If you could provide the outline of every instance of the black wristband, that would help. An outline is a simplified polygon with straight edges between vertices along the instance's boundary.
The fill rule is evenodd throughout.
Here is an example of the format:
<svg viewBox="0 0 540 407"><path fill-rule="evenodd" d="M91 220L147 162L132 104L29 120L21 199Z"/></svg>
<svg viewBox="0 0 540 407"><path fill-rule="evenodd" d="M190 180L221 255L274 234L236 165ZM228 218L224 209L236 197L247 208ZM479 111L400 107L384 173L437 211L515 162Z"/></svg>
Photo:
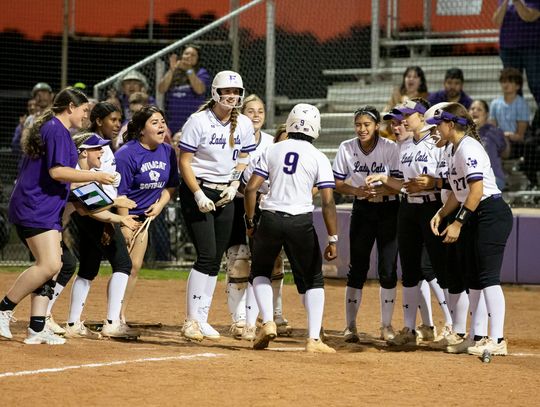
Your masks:
<svg viewBox="0 0 540 407"><path fill-rule="evenodd" d="M455 218L455 220L463 225L467 222L474 212L470 210L464 206L462 206L458 212Z"/></svg>
<svg viewBox="0 0 540 407"><path fill-rule="evenodd" d="M255 228L255 223L253 219L252 218L248 218L246 214L244 214L244 220L246 229L251 229Z"/></svg>

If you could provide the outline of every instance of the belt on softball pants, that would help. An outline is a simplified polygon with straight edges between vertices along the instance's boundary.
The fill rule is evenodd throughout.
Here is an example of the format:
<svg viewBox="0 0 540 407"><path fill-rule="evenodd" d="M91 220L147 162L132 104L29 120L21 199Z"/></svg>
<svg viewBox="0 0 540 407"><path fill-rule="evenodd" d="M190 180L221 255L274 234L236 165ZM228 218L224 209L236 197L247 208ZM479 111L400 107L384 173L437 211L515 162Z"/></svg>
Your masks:
<svg viewBox="0 0 540 407"><path fill-rule="evenodd" d="M405 194L403 195L405 200L409 203L418 204L433 202L440 200L440 193L431 193L429 194L417 196L412 196Z"/></svg>
<svg viewBox="0 0 540 407"><path fill-rule="evenodd" d="M197 179L198 184L201 186L209 189L222 191L226 189L229 185L229 183L212 183L201 179Z"/></svg>

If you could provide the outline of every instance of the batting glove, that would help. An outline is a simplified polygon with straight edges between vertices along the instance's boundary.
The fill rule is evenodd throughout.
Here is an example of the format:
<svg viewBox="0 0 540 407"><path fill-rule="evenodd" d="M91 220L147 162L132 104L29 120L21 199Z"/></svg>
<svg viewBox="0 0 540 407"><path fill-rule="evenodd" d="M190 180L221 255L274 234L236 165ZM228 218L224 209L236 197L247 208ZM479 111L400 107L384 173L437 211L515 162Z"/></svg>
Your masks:
<svg viewBox="0 0 540 407"><path fill-rule="evenodd" d="M216 209L213 201L206 196L202 190L199 190L194 193L194 197L199 209L202 213L206 213Z"/></svg>
<svg viewBox="0 0 540 407"><path fill-rule="evenodd" d="M226 205L232 201L236 195L238 187L239 187L239 182L237 181L233 181L228 187L224 189L220 196L222 199L216 202L217 207Z"/></svg>

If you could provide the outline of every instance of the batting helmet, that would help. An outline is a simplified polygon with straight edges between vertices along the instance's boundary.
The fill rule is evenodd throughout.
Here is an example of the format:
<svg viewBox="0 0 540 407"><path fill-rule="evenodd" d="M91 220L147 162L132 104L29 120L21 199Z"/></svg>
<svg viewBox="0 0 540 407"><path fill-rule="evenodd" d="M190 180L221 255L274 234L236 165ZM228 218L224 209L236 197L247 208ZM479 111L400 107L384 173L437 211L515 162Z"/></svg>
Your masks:
<svg viewBox="0 0 540 407"><path fill-rule="evenodd" d="M221 101L221 96L218 90L228 88L236 88L240 89L240 96L237 102L236 108L242 106L245 93L241 76L237 73L233 71L221 71L213 79L211 92L213 100L218 103Z"/></svg>
<svg viewBox="0 0 540 407"><path fill-rule="evenodd" d="M315 106L301 103L294 106L289 115L286 122L286 129L287 133L302 133L314 139L318 139L321 127L321 118L319 110Z"/></svg>

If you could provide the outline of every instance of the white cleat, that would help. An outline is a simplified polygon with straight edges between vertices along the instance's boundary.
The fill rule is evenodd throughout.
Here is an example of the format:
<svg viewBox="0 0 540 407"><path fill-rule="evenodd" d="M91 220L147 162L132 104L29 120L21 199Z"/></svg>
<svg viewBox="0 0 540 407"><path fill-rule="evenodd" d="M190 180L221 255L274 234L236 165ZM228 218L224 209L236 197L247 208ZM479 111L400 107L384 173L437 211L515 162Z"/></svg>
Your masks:
<svg viewBox="0 0 540 407"><path fill-rule="evenodd" d="M51 345L61 345L65 344L66 340L52 332L49 328L45 327L42 332L36 332L30 328L28 328L28 335L26 339L24 339L24 343L30 345L44 344Z"/></svg>
<svg viewBox="0 0 540 407"><path fill-rule="evenodd" d="M47 317L46 315L46 323L45 321L46 326L52 330L55 334L60 335L64 335L67 331L63 328L57 323L55 321L52 315L48 315Z"/></svg>
<svg viewBox="0 0 540 407"><path fill-rule="evenodd" d="M204 339L214 340L218 340L220 339L220 335L218 331L213 328L209 323L205 322L199 322L200 328L202 334Z"/></svg>
<svg viewBox="0 0 540 407"><path fill-rule="evenodd" d="M12 339L12 334L9 326L11 321L12 322L16 322L16 320L13 316L13 311L11 310L9 311L0 311L0 336L8 339Z"/></svg>

